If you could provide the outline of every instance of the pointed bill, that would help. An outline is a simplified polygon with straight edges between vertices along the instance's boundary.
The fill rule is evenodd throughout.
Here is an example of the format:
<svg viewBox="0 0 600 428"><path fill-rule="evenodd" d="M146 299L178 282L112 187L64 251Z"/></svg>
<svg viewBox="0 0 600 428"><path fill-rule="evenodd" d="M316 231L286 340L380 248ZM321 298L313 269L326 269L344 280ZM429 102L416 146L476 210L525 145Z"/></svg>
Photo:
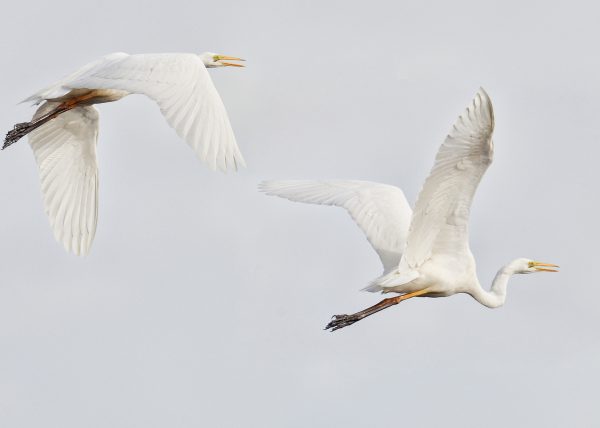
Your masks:
<svg viewBox="0 0 600 428"><path fill-rule="evenodd" d="M554 268L559 268L559 266L554 264L547 263L534 261L532 267L538 271L551 272L558 272L558 270L556 269L551 269Z"/></svg>
<svg viewBox="0 0 600 428"><path fill-rule="evenodd" d="M216 60L218 61L225 66L244 67L246 67L244 65L230 62L224 62L227 61L244 61L246 60L240 58L231 56L223 55L216 55Z"/></svg>

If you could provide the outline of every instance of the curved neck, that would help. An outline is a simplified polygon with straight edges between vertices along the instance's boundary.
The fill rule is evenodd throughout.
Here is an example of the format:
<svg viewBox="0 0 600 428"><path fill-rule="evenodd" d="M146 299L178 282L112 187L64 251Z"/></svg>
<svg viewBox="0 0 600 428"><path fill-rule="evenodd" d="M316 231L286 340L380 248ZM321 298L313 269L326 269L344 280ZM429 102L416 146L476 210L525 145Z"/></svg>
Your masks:
<svg viewBox="0 0 600 428"><path fill-rule="evenodd" d="M488 291L483 289L479 283L477 285L470 293L473 298L474 298L483 305L491 308L495 308L503 305L506 299L507 285L510 278L514 272L514 270L510 268L510 263L500 269L497 273L494 279L490 290Z"/></svg>

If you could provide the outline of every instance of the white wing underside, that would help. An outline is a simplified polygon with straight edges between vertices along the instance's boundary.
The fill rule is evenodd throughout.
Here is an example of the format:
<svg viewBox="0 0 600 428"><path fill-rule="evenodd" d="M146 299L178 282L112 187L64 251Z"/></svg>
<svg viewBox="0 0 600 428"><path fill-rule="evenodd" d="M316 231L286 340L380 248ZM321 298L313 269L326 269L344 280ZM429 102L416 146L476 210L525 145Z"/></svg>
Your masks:
<svg viewBox="0 0 600 428"><path fill-rule="evenodd" d="M97 220L98 173L96 159L96 147L98 132L98 113L93 106L78 107L60 115L29 134L29 142L32 149L38 166L45 209L56 239L68 250L77 255L84 255L88 253L95 235ZM34 116L34 120L52 110L59 103L47 102L38 109Z"/></svg>
<svg viewBox="0 0 600 428"><path fill-rule="evenodd" d="M415 205L407 240L406 249L400 262L397 276L391 276L380 284L384 286L397 286L413 280L419 276L417 270L434 255L447 255L454 256L470 253L468 239L468 219L473 196L482 177L493 159L493 149L492 136L494 125L494 119L491 101L483 89L480 89L471 104L459 118L437 153L434 166L419 195Z"/></svg>
<svg viewBox="0 0 600 428"><path fill-rule="evenodd" d="M370 182L354 180L336 180L320 181L298 180L288 180L284 181L264 181L259 188L267 194L286 198L292 201L307 203L338 206L346 209L352 218L365 234L368 240L379 256L386 272L391 269L396 268L400 260L404 248L411 216L411 209L401 189L388 185Z"/></svg>
<svg viewBox="0 0 600 428"><path fill-rule="evenodd" d="M53 85L24 100L38 103L43 100L56 98L64 95L74 89L110 89L145 95L156 101L170 126L190 145L202 161L206 162L212 169L218 168L222 170L235 169L245 164L236 142L225 107L201 58L193 54L148 54L130 55L123 53L113 53L87 65L76 72Z"/></svg>

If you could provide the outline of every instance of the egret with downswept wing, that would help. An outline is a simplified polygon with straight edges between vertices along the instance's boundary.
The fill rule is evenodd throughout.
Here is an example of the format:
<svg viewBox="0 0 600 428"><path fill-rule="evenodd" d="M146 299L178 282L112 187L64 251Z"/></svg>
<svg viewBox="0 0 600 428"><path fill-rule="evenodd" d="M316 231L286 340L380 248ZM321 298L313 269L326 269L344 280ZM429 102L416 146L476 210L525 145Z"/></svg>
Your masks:
<svg viewBox="0 0 600 428"><path fill-rule="evenodd" d="M84 66L72 74L24 100L40 105L31 122L19 123L6 135L3 150L27 134L39 169L44 203L55 237L67 250L77 255L88 254L95 234L97 221L98 175L96 148L98 133L98 113L93 104L114 102L130 94L143 94L155 101L169 124L192 148L200 159L213 169L234 170L245 164L236 142L225 107L208 73L207 68L234 66L242 67L240 58L206 52L202 54L175 53L130 55L123 53L110 54Z"/></svg>

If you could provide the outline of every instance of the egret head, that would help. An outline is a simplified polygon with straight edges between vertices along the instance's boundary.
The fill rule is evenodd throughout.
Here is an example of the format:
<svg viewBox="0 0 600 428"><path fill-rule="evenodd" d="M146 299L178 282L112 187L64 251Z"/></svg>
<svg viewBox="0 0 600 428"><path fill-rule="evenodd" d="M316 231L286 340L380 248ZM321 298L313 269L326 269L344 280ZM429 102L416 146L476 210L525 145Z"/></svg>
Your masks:
<svg viewBox="0 0 600 428"><path fill-rule="evenodd" d="M206 52L200 55L200 56L204 64L207 68L211 68L231 66L236 67L244 67L244 65L230 62L227 61L244 61L243 59L231 56L217 54L210 52Z"/></svg>
<svg viewBox="0 0 600 428"><path fill-rule="evenodd" d="M524 258L520 258L511 263L511 267L514 269L514 273L521 274L526 274L538 272L558 272L558 266L554 264L540 262Z"/></svg>

